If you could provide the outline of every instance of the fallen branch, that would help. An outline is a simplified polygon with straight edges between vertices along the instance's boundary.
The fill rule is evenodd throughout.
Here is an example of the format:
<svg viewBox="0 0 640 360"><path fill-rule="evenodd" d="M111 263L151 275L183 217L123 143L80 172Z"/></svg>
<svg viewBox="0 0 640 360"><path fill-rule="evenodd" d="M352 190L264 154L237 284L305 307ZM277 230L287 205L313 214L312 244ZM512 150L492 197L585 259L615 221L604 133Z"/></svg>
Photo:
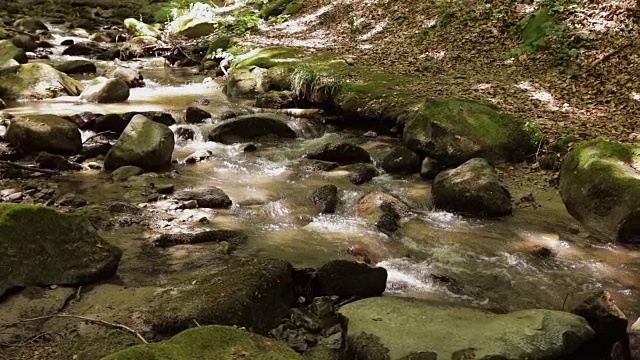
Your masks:
<svg viewBox="0 0 640 360"><path fill-rule="evenodd" d="M83 145L90 141L91 140L100 136L110 134L116 134L112 131L103 131L105 132L100 132L93 135L86 139L82 144Z"/></svg>
<svg viewBox="0 0 640 360"><path fill-rule="evenodd" d="M0 165L10 166L18 169L27 171L45 173L43 174L58 175L60 174L59 172L54 170L42 169L28 166L15 163L10 161L0 160Z"/></svg>
<svg viewBox="0 0 640 360"><path fill-rule="evenodd" d="M615 55L619 53L623 50L629 47L636 45L637 44L633 41L629 41L631 42L626 43L615 49L607 53L598 59L592 62L587 68L584 72L583 74L587 74L591 72L594 68L603 62L607 60Z"/></svg>
<svg viewBox="0 0 640 360"><path fill-rule="evenodd" d="M0 342L0 348L3 347L7 348L12 347L23 347L29 345L33 343L39 339L44 337L45 336L50 335L50 333L44 332L35 335L22 342L18 343L19 342L13 343L8 343Z"/></svg>
<svg viewBox="0 0 640 360"><path fill-rule="evenodd" d="M42 320L47 320L53 318L68 318L77 319L100 325L106 326L126 331L138 337L144 344L148 344L148 342L140 333L133 329L124 325L110 322L98 319L90 318L82 316L77 315L61 314L55 314L53 315L49 315L38 317L25 319L10 323L0 324L0 328L4 328L15 327L16 325Z"/></svg>

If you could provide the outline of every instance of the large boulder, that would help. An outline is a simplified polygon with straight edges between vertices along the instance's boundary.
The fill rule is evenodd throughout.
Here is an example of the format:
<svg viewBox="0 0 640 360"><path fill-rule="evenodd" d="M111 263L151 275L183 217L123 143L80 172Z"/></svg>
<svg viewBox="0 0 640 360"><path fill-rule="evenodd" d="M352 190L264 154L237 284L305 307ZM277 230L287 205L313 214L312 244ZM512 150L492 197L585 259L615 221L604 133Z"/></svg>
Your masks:
<svg viewBox="0 0 640 360"><path fill-rule="evenodd" d="M123 102L127 100L130 94L130 89L126 82L120 78L109 79L103 78L98 78L88 85L80 95L80 99L88 102L107 103L112 103Z"/></svg>
<svg viewBox="0 0 640 360"><path fill-rule="evenodd" d="M171 292L164 293L154 300L145 318L154 330L161 333L176 333L194 326L194 320L200 325L209 325L213 324L242 326L259 333L265 333L273 328L294 301L293 269L289 263L280 260L261 258L253 259L235 259L213 272L189 275L182 285Z"/></svg>
<svg viewBox="0 0 640 360"><path fill-rule="evenodd" d="M141 21L132 18L128 18L124 20L124 25L128 32L135 36L148 36L156 38L160 37L160 31L157 29Z"/></svg>
<svg viewBox="0 0 640 360"><path fill-rule="evenodd" d="M343 306L339 312L347 321L347 344L351 357L363 360L436 359L489 359L536 360L557 359L572 353L593 336L594 332L583 318L566 312L536 309L519 311L507 314L496 314L481 310L417 299L390 297L378 297L357 301Z"/></svg>
<svg viewBox="0 0 640 360"><path fill-rule="evenodd" d="M284 343L239 329L234 327L214 325L200 327L184 331L169 340L158 343L134 346L105 357L101 360L151 360L170 359L174 360L213 359L221 360L244 359L302 360L303 358Z"/></svg>
<svg viewBox="0 0 640 360"><path fill-rule="evenodd" d="M449 165L457 165L475 157L483 157L493 161L521 161L535 153L541 140L541 133L536 126L518 118L501 112L493 106L467 100L453 99L446 100L427 100L414 115L406 121L403 136L403 141L410 149L438 160Z"/></svg>
<svg viewBox="0 0 640 360"><path fill-rule="evenodd" d="M137 166L147 171L156 171L166 168L170 165L171 159L175 144L173 133L167 126L153 121L141 115L136 115L131 120L115 144L107 154L104 162L105 170L111 171L126 165L130 165Z"/></svg>
<svg viewBox="0 0 640 360"><path fill-rule="evenodd" d="M438 208L472 216L485 217L494 217L512 214L512 205L509 192L498 180L494 170L488 162L481 158L474 158L455 168L441 172L434 179L432 190L434 205Z"/></svg>
<svg viewBox="0 0 640 360"><path fill-rule="evenodd" d="M209 140L226 144L251 141L262 139L267 139L280 138L291 139L296 137L295 133L285 122L288 118L284 116L265 114L253 114L240 116L224 121L211 130L209 134Z"/></svg>
<svg viewBox="0 0 640 360"><path fill-rule="evenodd" d="M305 155L307 159L327 161L337 163L341 165L346 165L358 163L371 163L372 161L370 154L361 147L347 142L342 142L340 143L328 143L313 151Z"/></svg>
<svg viewBox="0 0 640 360"><path fill-rule="evenodd" d="M562 165L560 173L560 194L569 213L578 220L587 228L610 240L615 240L625 243L640 243L640 164L640 145L632 145L596 140L578 146L568 154Z"/></svg>
<svg viewBox="0 0 640 360"><path fill-rule="evenodd" d="M3 266L0 266L0 296L8 290L17 287L59 285L81 285L109 277L115 273L121 256L121 251L104 241L86 221L76 216L57 212L46 207L2 203L0 207L0 255L3 260Z"/></svg>
<svg viewBox="0 0 640 360"><path fill-rule="evenodd" d="M42 63L29 63L15 67L7 68L0 71L0 97L7 99L40 98L50 98L67 95L76 96L83 90L83 86L77 81L49 65Z"/></svg>
<svg viewBox="0 0 640 360"><path fill-rule="evenodd" d="M66 155L79 153L82 148L81 134L77 126L71 122L63 118L53 115L32 115L11 120L10 124L6 131L5 138L9 143L20 148L32 151L45 151L56 154Z"/></svg>
<svg viewBox="0 0 640 360"><path fill-rule="evenodd" d="M617 306L607 291L598 291L588 297L573 310L573 313L586 319L596 335L586 348L587 352L592 354L600 352L607 352L617 342L626 338L628 321L625 315Z"/></svg>

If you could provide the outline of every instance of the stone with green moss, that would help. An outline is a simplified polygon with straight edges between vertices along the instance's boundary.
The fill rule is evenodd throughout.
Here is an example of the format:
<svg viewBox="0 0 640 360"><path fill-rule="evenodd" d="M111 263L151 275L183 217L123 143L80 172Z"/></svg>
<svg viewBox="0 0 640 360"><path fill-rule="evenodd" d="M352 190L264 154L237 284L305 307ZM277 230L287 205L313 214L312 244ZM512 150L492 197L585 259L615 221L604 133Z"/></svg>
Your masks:
<svg viewBox="0 0 640 360"><path fill-rule="evenodd" d="M249 258L245 259L233 259L215 271L204 274L194 274L186 275L181 286L177 287L172 293L166 293L155 299L146 316L147 321L156 332L174 334L194 326L196 322L202 325L218 324L223 325L236 325L248 328L258 333L265 333L274 327L284 313L288 310L294 299L292 274L293 270L290 264L284 261L264 258Z"/></svg>
<svg viewBox="0 0 640 360"><path fill-rule="evenodd" d="M545 49L547 46L547 38L551 35L554 28L556 26L550 9L546 7L541 7L521 21L516 27L516 31L517 35L522 42L525 50L532 51L537 51Z"/></svg>
<svg viewBox="0 0 640 360"><path fill-rule="evenodd" d="M631 243L640 243L640 145L624 144L599 140L595 140L578 146L568 154L562 165L560 173L560 193L568 211L586 227L608 240Z"/></svg>
<svg viewBox="0 0 640 360"><path fill-rule="evenodd" d="M124 25L128 32L135 36L147 36L157 38L160 36L160 31L157 29L141 21L132 18L128 18L124 20Z"/></svg>
<svg viewBox="0 0 640 360"><path fill-rule="evenodd" d="M47 31L49 30L42 20L36 18L30 17L19 19L13 23L13 27L18 30L34 33L39 30L43 30Z"/></svg>
<svg viewBox="0 0 640 360"><path fill-rule="evenodd" d="M499 111L496 107L468 100L456 99L446 99L444 100L427 100L414 115L406 122L403 135L403 141L411 149L435 159L446 165L457 165L475 157L482 157L492 162L515 161L522 161L532 156L536 151L541 140L541 132L535 125L519 118Z"/></svg>
<svg viewBox="0 0 640 360"><path fill-rule="evenodd" d="M7 40L0 40L0 70L5 68L14 66L18 64L24 64L28 62L25 50L22 49L14 45L11 41Z"/></svg>
<svg viewBox="0 0 640 360"><path fill-rule="evenodd" d="M187 330L175 336L169 340L153 344L135 346L103 358L102 360L189 360L196 359L235 360L239 359L272 360L302 360L303 358L284 343L232 327L231 326L205 326Z"/></svg>
<svg viewBox="0 0 640 360"><path fill-rule="evenodd" d="M483 217L497 217L512 214L512 204L509 192L498 180L493 167L485 160L481 158L474 158L453 169L446 170L439 173L433 181L432 192L434 205L438 208L472 216Z"/></svg>
<svg viewBox="0 0 640 360"><path fill-rule="evenodd" d="M45 151L56 154L66 155L79 153L82 148L81 134L77 126L73 123L63 118L53 115L30 115L12 119L6 133L5 137L8 142L13 145L29 151Z"/></svg>
<svg viewBox="0 0 640 360"><path fill-rule="evenodd" d="M292 4L293 0L269 0L264 2L260 10L260 16L265 19L278 16L284 13L288 6Z"/></svg>
<svg viewBox="0 0 640 360"><path fill-rule="evenodd" d="M174 135L170 128L163 124L153 121L142 115L137 114L133 117L116 142L106 155L104 162L104 166L105 170L112 171L127 165L137 166L147 171L155 171L169 168L175 144Z"/></svg>
<svg viewBox="0 0 640 360"><path fill-rule="evenodd" d="M431 359L436 355L438 359L488 359L537 360L556 359L574 352L579 346L593 337L594 333L585 319L570 313L538 309L526 310L505 314L496 314L482 310L418 299L389 297L380 297L361 300L343 306L338 313L346 317L348 351L358 359L368 360Z"/></svg>
<svg viewBox="0 0 640 360"><path fill-rule="evenodd" d="M68 336L62 344L59 357L55 358L57 360L66 360L70 359L79 360L93 360L100 359L113 353L140 344L141 340L133 334L120 330L108 330L90 334L72 334Z"/></svg>
<svg viewBox="0 0 640 360"><path fill-rule="evenodd" d="M83 89L82 84L67 75L44 63L31 63L0 70L0 97L7 99L35 99L50 98L67 95L76 96L80 94Z"/></svg>
<svg viewBox="0 0 640 360"><path fill-rule="evenodd" d="M60 213L45 207L19 204L0 204L0 255L4 262L0 269L0 296L8 290L17 287L59 285L83 285L112 276L116 272L121 255L121 251L103 240L89 224L82 218L72 215Z"/></svg>

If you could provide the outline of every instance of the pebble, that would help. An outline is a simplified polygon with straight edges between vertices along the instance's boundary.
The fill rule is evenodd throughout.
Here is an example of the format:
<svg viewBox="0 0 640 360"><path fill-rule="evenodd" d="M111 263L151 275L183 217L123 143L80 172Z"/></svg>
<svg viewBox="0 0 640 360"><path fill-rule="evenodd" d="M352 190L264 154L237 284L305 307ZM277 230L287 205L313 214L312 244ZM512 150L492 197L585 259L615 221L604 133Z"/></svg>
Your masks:
<svg viewBox="0 0 640 360"><path fill-rule="evenodd" d="M16 192L11 194L6 197L7 200L13 202L18 202L23 199L23 193L21 192Z"/></svg>
<svg viewBox="0 0 640 360"><path fill-rule="evenodd" d="M1 191L0 192L0 196L4 198L5 198L11 195L12 194L16 193L19 191L16 189L11 188L9 189L5 189Z"/></svg>
<svg viewBox="0 0 640 360"><path fill-rule="evenodd" d="M198 207L197 201L195 200L190 200L185 202L179 206L179 209L194 209Z"/></svg>

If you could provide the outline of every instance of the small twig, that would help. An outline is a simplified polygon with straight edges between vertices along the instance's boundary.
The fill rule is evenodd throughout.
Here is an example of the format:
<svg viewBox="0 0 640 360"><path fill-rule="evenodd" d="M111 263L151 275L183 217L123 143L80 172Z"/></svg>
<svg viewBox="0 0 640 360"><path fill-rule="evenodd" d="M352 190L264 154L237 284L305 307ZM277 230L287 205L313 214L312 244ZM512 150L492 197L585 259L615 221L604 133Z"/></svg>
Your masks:
<svg viewBox="0 0 640 360"><path fill-rule="evenodd" d="M612 57L628 47L635 45L634 41L629 41L631 42L626 43L619 47L607 53L600 58L592 62L587 68L584 72L583 74L587 74L591 72L596 66Z"/></svg>
<svg viewBox="0 0 640 360"><path fill-rule="evenodd" d="M355 301L358 297L357 296L353 296L349 298L339 303L338 303L336 307L341 307L351 302Z"/></svg>
<svg viewBox="0 0 640 360"><path fill-rule="evenodd" d="M82 286L79 286L76 292L74 300L77 302L80 300L81 296Z"/></svg>
<svg viewBox="0 0 640 360"><path fill-rule="evenodd" d="M86 139L82 144L83 145L90 141L91 140L100 136L110 134L116 134L112 131L103 131L105 132L100 132L93 135Z"/></svg>
<svg viewBox="0 0 640 360"><path fill-rule="evenodd" d="M541 139L539 143L538 148L535 155L535 163L538 164L539 164L539 155L543 141L543 139Z"/></svg>
<svg viewBox="0 0 640 360"><path fill-rule="evenodd" d="M24 319L11 323L0 324L0 328L4 328L13 327L20 324L25 323L54 318L70 318L77 319L89 322L114 328L123 330L128 332L138 337L143 343L148 344L148 342L140 333L133 329L124 325L110 322L98 319L90 318L82 316L77 315L63 314L53 314L55 315L50 315L32 318Z"/></svg>
<svg viewBox="0 0 640 360"><path fill-rule="evenodd" d="M55 175L59 175L60 173L54 170L43 169L32 167L27 166L15 163L10 161L0 160L0 165L4 165L13 167L22 170L34 172L38 172L46 174Z"/></svg>
<svg viewBox="0 0 640 360"><path fill-rule="evenodd" d="M194 324L198 327L202 327L201 326L196 319L193 319Z"/></svg>
<svg viewBox="0 0 640 360"><path fill-rule="evenodd" d="M568 299L570 295L570 293L567 293L564 299L561 310L563 311L565 310L565 306Z"/></svg>
<svg viewBox="0 0 640 360"><path fill-rule="evenodd" d="M0 342L0 347L23 347L31 344L37 340L47 335L50 335L50 333L44 332L35 335L29 338L25 341L20 343L14 343L16 344L10 343L6 343Z"/></svg>

